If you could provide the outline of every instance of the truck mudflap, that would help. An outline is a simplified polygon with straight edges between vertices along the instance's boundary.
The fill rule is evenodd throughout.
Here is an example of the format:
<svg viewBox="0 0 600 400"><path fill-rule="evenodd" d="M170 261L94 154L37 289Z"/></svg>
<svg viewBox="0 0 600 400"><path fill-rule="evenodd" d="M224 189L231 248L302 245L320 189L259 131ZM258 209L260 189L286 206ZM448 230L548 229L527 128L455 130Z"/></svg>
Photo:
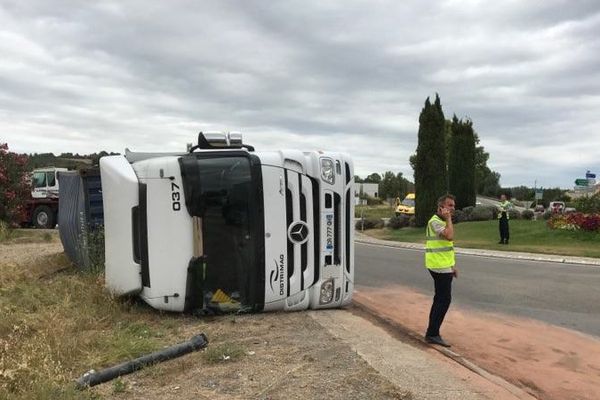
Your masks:
<svg viewBox="0 0 600 400"><path fill-rule="evenodd" d="M141 262L139 255L140 248L139 243L134 240L134 223L135 213L139 205L139 185L137 176L128 161L122 156L109 156L100 158L100 171L103 184L104 225L105 233L105 286L115 295L126 295L138 293L142 290Z"/></svg>

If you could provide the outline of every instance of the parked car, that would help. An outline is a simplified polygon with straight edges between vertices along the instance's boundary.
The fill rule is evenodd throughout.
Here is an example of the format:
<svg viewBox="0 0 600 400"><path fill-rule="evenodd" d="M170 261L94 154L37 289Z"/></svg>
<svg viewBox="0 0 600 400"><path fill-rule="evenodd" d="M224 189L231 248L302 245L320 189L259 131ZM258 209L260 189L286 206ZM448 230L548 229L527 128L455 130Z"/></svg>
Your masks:
<svg viewBox="0 0 600 400"><path fill-rule="evenodd" d="M549 203L548 210L554 213L561 213L565 211L565 203L561 201L555 201Z"/></svg>
<svg viewBox="0 0 600 400"><path fill-rule="evenodd" d="M415 193L408 193L403 201L397 205L395 212L396 216L406 215L407 216L411 216L415 214Z"/></svg>
<svg viewBox="0 0 600 400"><path fill-rule="evenodd" d="M543 213L545 210L544 206L541 204L539 204L535 206L534 211L535 212L539 212Z"/></svg>

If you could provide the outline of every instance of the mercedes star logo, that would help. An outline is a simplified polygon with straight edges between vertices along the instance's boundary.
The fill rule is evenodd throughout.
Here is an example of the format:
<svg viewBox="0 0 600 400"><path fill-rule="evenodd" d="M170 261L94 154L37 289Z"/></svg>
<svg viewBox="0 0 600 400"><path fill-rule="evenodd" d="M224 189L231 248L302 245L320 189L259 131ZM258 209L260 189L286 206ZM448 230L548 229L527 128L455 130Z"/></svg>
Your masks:
<svg viewBox="0 0 600 400"><path fill-rule="evenodd" d="M294 243L299 244L303 244L308 240L309 228L305 221L298 221L291 224L288 229L288 236L290 240Z"/></svg>

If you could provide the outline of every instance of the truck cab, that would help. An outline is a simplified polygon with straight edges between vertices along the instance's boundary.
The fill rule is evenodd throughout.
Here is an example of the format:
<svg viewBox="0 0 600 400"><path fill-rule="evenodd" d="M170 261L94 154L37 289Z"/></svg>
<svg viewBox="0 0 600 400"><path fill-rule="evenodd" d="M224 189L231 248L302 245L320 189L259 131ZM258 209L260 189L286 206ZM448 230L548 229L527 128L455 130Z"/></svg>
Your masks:
<svg viewBox="0 0 600 400"><path fill-rule="evenodd" d="M58 197L59 189L58 177L57 174L61 171L67 171L67 168L60 168L51 167L36 169L32 172L32 198L43 198Z"/></svg>
<svg viewBox="0 0 600 400"><path fill-rule="evenodd" d="M243 144L239 133L200 133L197 145L182 153L136 153L127 151L124 156L101 157L100 166L104 203L106 287L116 295L137 295L157 310L202 312L293 310L339 307L351 302L354 278L353 214L353 164L349 157L341 153L291 150L257 152L250 146Z"/></svg>
<svg viewBox="0 0 600 400"><path fill-rule="evenodd" d="M58 173L62 171L67 171L66 168L47 167L33 170L31 175L32 185L31 198L26 201L26 219L25 224L38 228L50 229L55 227L58 215L58 206L59 190Z"/></svg>

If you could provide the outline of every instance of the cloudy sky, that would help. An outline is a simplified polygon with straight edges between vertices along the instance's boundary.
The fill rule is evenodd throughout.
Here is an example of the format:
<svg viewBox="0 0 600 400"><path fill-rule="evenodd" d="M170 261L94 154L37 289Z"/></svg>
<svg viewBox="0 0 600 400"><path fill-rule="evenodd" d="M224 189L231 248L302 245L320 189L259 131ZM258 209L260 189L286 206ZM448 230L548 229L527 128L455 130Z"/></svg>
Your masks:
<svg viewBox="0 0 600 400"><path fill-rule="evenodd" d="M0 0L0 140L17 152L91 153L102 150L122 152L125 147L140 151L178 151L194 140L200 130L242 130L245 141L260 149L294 148L342 150L354 156L357 175L388 171L401 172L413 180L408 158L416 150L419 113L426 98L439 92L446 117L469 117L490 155L489 166L500 173L502 186L528 185L568 187L588 169L600 173L600 2L592 0L432 1L224 1L91 1Z"/></svg>

